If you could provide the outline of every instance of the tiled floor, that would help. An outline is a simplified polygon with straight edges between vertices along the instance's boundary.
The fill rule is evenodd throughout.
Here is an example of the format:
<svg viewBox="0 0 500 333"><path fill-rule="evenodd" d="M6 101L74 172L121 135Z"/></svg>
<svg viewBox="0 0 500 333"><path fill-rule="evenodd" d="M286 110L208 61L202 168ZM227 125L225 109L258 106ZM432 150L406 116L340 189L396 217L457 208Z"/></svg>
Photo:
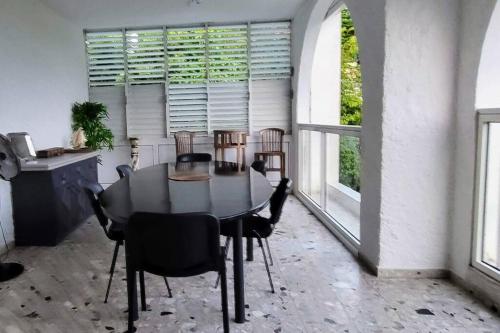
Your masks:
<svg viewBox="0 0 500 333"><path fill-rule="evenodd" d="M500 318L462 290L443 280L380 280L365 272L345 249L293 196L286 205L281 224L271 240L275 263L271 270L278 292L271 295L259 248L255 249L255 262L245 264L248 322L242 325L231 323L231 332L358 332L362 333L375 332L500 332ZM17 279L0 285L0 332L16 333L21 332L124 332L126 320L126 300L123 263L123 251L108 305L103 303L112 248L95 221L85 224L61 245L53 248L17 248L9 254L9 260L19 260L27 266L27 272ZM140 313L140 319L137 323L140 332L221 332L220 291L213 288L215 272L198 277L183 279L170 279L174 294L172 299L166 298L166 289L161 278L147 275L146 281L150 311ZM232 317L232 291L230 295Z"/></svg>

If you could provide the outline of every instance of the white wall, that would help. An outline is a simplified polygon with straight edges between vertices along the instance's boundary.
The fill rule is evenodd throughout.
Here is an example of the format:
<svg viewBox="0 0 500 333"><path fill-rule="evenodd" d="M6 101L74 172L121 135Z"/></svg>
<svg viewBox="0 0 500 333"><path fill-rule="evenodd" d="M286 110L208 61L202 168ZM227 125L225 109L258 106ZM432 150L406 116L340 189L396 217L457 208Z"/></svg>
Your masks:
<svg viewBox="0 0 500 333"><path fill-rule="evenodd" d="M495 300L500 305L500 288L499 284L488 278L483 274L478 272L470 266L471 257L473 220L474 183L476 127L475 123L476 103L479 103L479 95L476 97L476 82L478 75L485 36L493 9L497 12L500 10L496 0L483 0L475 2L462 0L462 23L460 31L460 59L458 69L456 114L456 127L455 144L457 148L455 156L453 211L450 222L452 235L450 247L450 268L454 276L463 281L474 288L485 291L488 298ZM496 69L499 66L497 61Z"/></svg>
<svg viewBox="0 0 500 333"><path fill-rule="evenodd" d="M338 125L340 122L340 103L341 61L341 12L339 10L329 16L322 24L314 53L311 76L311 97L310 120L312 124Z"/></svg>
<svg viewBox="0 0 500 333"><path fill-rule="evenodd" d="M87 99L86 67L82 30L58 15L37 0L1 0L0 5L0 63L2 67L0 78L0 133L19 131L30 132L36 149L58 146L68 146L71 133L71 103ZM10 191L10 185L0 180L0 218L10 243L13 239L13 230ZM3 249L3 239L0 239L0 250Z"/></svg>
<svg viewBox="0 0 500 333"><path fill-rule="evenodd" d="M386 4L386 23L384 83L383 135L382 152L382 185L380 255L379 270L392 270L447 269L447 228L451 190L455 101L455 85L457 66L458 36L460 3L455 0L430 1L388 0Z"/></svg>
<svg viewBox="0 0 500 333"><path fill-rule="evenodd" d="M481 61L479 67L477 82L476 108L496 108L500 107L500 6L497 5L491 17L490 22L482 49Z"/></svg>

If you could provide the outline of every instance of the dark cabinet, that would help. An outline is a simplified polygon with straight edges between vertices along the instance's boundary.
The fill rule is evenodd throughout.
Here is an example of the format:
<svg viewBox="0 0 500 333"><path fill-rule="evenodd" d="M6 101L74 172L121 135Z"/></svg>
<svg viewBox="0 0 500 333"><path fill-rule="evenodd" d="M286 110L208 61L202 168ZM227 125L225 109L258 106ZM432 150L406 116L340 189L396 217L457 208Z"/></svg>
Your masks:
<svg viewBox="0 0 500 333"><path fill-rule="evenodd" d="M39 171L24 171L12 181L13 213L14 217L15 239L16 245L23 246L31 245L42 246L52 246L56 245L85 220L93 214L92 208L79 185L81 179L97 182L97 157L92 157L87 159L59 167L53 170Z"/></svg>

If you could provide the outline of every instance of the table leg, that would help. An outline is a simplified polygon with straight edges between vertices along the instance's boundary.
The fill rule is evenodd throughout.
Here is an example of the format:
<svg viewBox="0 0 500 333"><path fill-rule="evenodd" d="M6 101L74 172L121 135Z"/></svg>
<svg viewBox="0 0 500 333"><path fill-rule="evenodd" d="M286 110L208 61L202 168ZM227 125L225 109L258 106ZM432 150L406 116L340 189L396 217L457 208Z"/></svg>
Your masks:
<svg viewBox="0 0 500 333"><path fill-rule="evenodd" d="M244 281L243 260L242 237L242 221L241 219L236 222L236 231L235 236L233 242L233 262L234 284L235 308L235 321L238 323L244 323L245 319L245 311L244 288Z"/></svg>
<svg viewBox="0 0 500 333"><path fill-rule="evenodd" d="M134 332L133 321L138 320L138 313L137 294L136 273L129 263L130 259L130 255L129 250L127 246L127 242L125 242L126 260L127 291L128 301L128 333Z"/></svg>
<svg viewBox="0 0 500 333"><path fill-rule="evenodd" d="M246 260L249 261L253 261L254 258L253 253L253 238L249 237L247 238L246 239L247 242L246 247L246 256L247 256Z"/></svg>

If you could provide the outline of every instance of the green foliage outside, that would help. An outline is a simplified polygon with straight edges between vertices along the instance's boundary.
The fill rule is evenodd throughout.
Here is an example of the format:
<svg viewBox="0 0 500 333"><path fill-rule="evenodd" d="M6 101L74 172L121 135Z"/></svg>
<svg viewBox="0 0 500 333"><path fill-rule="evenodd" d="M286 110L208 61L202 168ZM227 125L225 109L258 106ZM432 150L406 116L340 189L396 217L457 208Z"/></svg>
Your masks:
<svg viewBox="0 0 500 333"><path fill-rule="evenodd" d="M343 9L341 13L342 17L341 34L342 41L341 48L341 125L361 125L362 119L362 90L361 69L359 59L359 52L357 40L353 23L348 9ZM340 151L339 182L351 188L356 191L360 192L360 169L361 165L360 156L360 143L358 138L343 136L340 139Z"/></svg>
<svg viewBox="0 0 500 333"><path fill-rule="evenodd" d="M85 102L83 103L74 103L72 107L72 128L75 132L80 126L84 131L87 139L86 146L94 150L99 150L103 148L113 149L113 135L110 129L105 126L103 122L104 120L109 118L106 106L100 103Z"/></svg>

